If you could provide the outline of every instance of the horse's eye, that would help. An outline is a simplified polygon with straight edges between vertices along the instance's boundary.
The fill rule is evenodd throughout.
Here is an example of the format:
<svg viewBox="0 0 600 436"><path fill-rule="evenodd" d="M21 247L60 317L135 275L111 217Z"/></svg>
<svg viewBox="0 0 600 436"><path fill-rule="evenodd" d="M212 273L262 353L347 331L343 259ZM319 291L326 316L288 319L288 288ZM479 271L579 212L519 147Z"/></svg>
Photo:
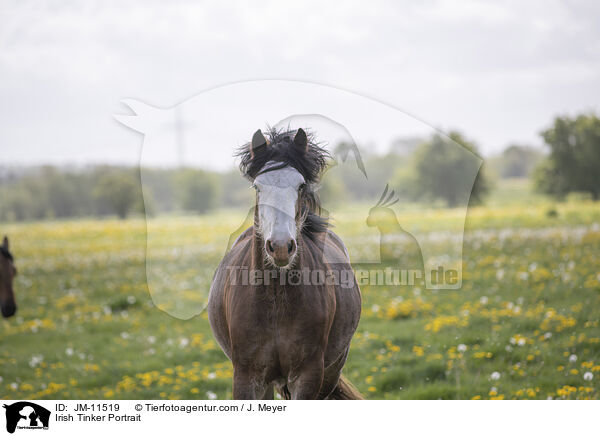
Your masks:
<svg viewBox="0 0 600 436"><path fill-rule="evenodd" d="M306 188L306 184L304 183L299 186L299 191L304 191Z"/></svg>

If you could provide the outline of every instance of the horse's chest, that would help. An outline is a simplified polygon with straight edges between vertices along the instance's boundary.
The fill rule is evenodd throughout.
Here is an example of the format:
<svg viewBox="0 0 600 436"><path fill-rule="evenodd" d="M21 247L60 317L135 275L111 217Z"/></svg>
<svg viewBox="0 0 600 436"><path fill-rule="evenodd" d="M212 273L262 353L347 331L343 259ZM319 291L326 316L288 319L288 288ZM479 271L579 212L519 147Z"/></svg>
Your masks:
<svg viewBox="0 0 600 436"><path fill-rule="evenodd" d="M243 322L237 323L231 332L236 356L258 371L285 377L305 361L315 355L316 350L323 348L327 341L327 337L331 323L332 312L330 299L314 296L310 298L306 295L273 292L256 299L240 308L244 311L238 315ZM298 293L303 291L296 289Z"/></svg>

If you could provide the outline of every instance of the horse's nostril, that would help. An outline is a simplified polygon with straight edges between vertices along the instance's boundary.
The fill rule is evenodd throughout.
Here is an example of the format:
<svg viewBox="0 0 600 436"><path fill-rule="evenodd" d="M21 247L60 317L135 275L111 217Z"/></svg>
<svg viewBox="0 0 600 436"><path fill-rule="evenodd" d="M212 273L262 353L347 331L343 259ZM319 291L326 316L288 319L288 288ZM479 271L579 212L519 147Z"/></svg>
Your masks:
<svg viewBox="0 0 600 436"><path fill-rule="evenodd" d="M288 243L288 254L290 254L294 251L295 247L295 242L294 240L290 240Z"/></svg>
<svg viewBox="0 0 600 436"><path fill-rule="evenodd" d="M271 253L275 252L274 251L274 249L270 240L268 240L266 246L267 244L267 250Z"/></svg>

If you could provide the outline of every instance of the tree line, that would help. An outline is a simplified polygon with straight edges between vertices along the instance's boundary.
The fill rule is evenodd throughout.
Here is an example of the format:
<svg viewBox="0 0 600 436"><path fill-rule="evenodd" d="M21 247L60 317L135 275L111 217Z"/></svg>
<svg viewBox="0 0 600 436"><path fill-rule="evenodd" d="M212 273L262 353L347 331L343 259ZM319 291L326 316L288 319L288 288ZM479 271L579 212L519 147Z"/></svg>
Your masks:
<svg viewBox="0 0 600 436"><path fill-rule="evenodd" d="M145 197L142 196L142 187L139 168L112 166L100 166L80 168L72 168L44 166L32 168L3 168L0 174L0 221L19 221L91 216L106 216L115 215L124 218L131 214L156 214L174 212L185 212L204 213L216 207L232 205L230 199L220 196L221 181L226 175L194 169L149 169L143 171Z"/></svg>
<svg viewBox="0 0 600 436"><path fill-rule="evenodd" d="M204 213L216 208L247 206L252 200L252 192L237 170L220 173L191 168L160 169L101 166L78 168L43 166L31 168L0 167L0 221L22 221L74 217L115 215L124 218L131 214ZM395 141L386 155L371 154L363 149L361 157L368 168L377 170L368 173L368 183L356 174L356 168L351 165L339 165L336 171L327 172L319 194L324 202L349 201L371 201L379 195L383 186L389 183L401 200L457 207L459 193L471 188L460 178L468 164L468 153L461 153L457 143L475 155L479 153L477 145L458 132L451 132L446 136L435 134L427 138L406 138ZM477 175L470 199L470 204L481 203L492 188L496 178L531 177L539 191L561 198L572 191L588 192L596 201L600 195L600 120L593 114L583 114L574 118L558 117L549 128L540 133L547 147L547 153L529 146L511 145L500 154L487 160ZM338 144L332 152L334 156L348 156L349 144Z"/></svg>

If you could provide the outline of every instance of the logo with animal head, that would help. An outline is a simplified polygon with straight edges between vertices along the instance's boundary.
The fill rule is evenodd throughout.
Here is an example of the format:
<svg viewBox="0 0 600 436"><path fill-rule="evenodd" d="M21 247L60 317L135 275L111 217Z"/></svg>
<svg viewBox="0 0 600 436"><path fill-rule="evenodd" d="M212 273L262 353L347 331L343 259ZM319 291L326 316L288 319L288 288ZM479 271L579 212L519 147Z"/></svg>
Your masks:
<svg viewBox="0 0 600 436"><path fill-rule="evenodd" d="M32 402L22 401L8 405L4 405L6 417L6 429L10 434L14 433L16 429L48 429L51 412L45 408Z"/></svg>

